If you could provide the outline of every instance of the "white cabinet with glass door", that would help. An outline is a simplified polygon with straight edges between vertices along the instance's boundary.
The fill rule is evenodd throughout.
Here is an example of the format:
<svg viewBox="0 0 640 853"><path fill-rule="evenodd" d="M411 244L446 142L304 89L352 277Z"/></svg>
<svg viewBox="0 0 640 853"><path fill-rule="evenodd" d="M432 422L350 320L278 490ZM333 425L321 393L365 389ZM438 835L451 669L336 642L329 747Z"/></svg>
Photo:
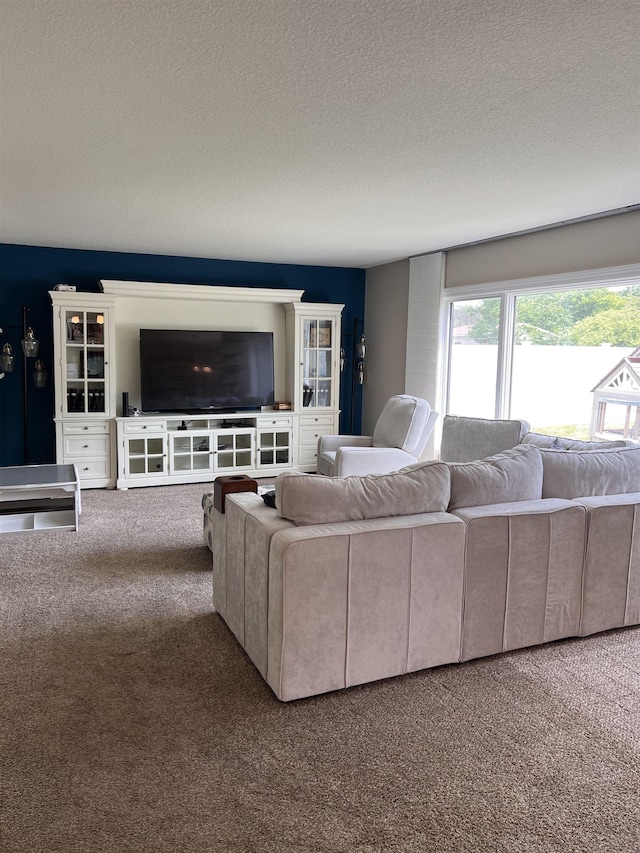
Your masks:
<svg viewBox="0 0 640 853"><path fill-rule="evenodd" d="M214 468L215 472L228 473L244 469L249 470L254 467L255 447L255 428L227 428L213 431L212 436L213 444Z"/></svg>
<svg viewBox="0 0 640 853"><path fill-rule="evenodd" d="M191 432L179 431L170 433L170 471L171 475L178 474L211 472L213 468L213 461L214 455L212 447L212 436L210 431L203 431Z"/></svg>
<svg viewBox="0 0 640 853"><path fill-rule="evenodd" d="M293 464L293 417L289 414L275 417L257 417L257 468L271 468L275 467L290 468Z"/></svg>
<svg viewBox="0 0 640 853"><path fill-rule="evenodd" d="M308 434L304 427L316 426L317 418L322 415L322 433L339 433L340 357L341 315L345 305L335 304L293 303L285 306L287 330L287 390L294 409L300 416L299 442L303 442ZM303 470L315 470L315 448L300 445L296 456L298 466Z"/></svg>
<svg viewBox="0 0 640 853"><path fill-rule="evenodd" d="M55 414L58 464L77 464L82 487L114 486L113 421L115 414L115 378L114 299L102 294L53 291L51 295L54 314L54 340Z"/></svg>

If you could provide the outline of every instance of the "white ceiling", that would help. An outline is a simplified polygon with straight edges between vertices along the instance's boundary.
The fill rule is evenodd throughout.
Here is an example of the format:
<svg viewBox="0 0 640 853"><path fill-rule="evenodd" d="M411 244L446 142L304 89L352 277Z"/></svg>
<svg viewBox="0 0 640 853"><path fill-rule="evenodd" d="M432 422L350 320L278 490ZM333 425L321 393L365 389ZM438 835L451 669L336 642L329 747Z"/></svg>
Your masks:
<svg viewBox="0 0 640 853"><path fill-rule="evenodd" d="M631 0L209 0L0 0L0 242L305 264L365 266L631 205L640 200L638 87L640 4Z"/></svg>

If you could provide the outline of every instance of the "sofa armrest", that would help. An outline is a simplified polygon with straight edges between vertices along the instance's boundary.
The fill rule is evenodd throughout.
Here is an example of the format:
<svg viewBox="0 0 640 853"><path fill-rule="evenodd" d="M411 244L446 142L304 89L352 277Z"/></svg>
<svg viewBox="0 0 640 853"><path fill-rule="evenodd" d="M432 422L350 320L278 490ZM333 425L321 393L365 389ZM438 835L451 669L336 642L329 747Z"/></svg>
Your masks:
<svg viewBox="0 0 640 853"><path fill-rule="evenodd" d="M416 463L415 457L408 453L397 448L349 447L343 447L337 450L334 471L335 476L343 477L373 474L386 474Z"/></svg>
<svg viewBox="0 0 640 853"><path fill-rule="evenodd" d="M318 438L318 457L324 452L331 452L336 451L341 447L372 447L372 436L332 435L325 435Z"/></svg>
<svg viewBox="0 0 640 853"><path fill-rule="evenodd" d="M219 557L218 561L214 560L214 605L262 675L266 678L267 656L267 618L269 563L269 550L272 537L280 530L295 526L291 521L277 516L275 511L266 505L260 496L249 492L229 494L226 500L226 511L224 515L216 513L223 522L219 529L224 541L215 544Z"/></svg>

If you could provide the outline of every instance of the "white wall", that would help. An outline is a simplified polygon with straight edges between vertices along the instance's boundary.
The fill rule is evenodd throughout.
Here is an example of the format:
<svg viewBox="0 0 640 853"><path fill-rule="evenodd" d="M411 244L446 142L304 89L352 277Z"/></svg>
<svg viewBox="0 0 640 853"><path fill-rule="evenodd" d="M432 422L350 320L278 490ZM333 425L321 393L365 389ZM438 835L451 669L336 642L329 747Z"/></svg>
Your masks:
<svg viewBox="0 0 640 853"><path fill-rule="evenodd" d="M284 399L285 387L285 315L281 304L271 303L224 302L136 297L119 294L116 302L117 394L128 390L130 405L140 407L139 329L144 328L175 329L201 329L263 331L272 331L274 335L274 359L275 399Z"/></svg>

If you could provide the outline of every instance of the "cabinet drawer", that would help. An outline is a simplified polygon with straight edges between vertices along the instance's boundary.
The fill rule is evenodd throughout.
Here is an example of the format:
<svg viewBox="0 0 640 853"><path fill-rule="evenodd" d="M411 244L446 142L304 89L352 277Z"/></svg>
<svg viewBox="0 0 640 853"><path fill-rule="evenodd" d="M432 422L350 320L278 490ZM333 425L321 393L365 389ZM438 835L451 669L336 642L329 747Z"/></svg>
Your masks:
<svg viewBox="0 0 640 853"><path fill-rule="evenodd" d="M166 423L163 421L146 421L142 422L138 419L131 419L131 422L124 423L124 431L126 434L137 433L147 434L148 433L158 433L166 431Z"/></svg>
<svg viewBox="0 0 640 853"><path fill-rule="evenodd" d="M300 415L300 427L316 425L328 425L332 431L334 424L334 415L330 414L321 414L317 415Z"/></svg>
<svg viewBox="0 0 640 853"><path fill-rule="evenodd" d="M100 459L94 459L79 461L77 459L67 458L64 463L75 463L80 480L101 479L110 477L110 466L108 458Z"/></svg>
<svg viewBox="0 0 640 853"><path fill-rule="evenodd" d="M77 437L64 437L64 456L73 458L95 456L107 456L109 449L109 437L87 436L83 437L79 436Z"/></svg>
<svg viewBox="0 0 640 853"><path fill-rule="evenodd" d="M299 440L301 444L311 444L316 445L319 437L323 435L328 435L333 433L333 425L328 426L322 425L319 425L312 427L307 426L300 429L299 434Z"/></svg>
<svg viewBox="0 0 640 853"><path fill-rule="evenodd" d="M256 419L257 425L258 428L285 427L292 427L292 416L274 416L276 417L261 418Z"/></svg>
<svg viewBox="0 0 640 853"><path fill-rule="evenodd" d="M62 426L62 431L64 435L107 434L110 432L110 422L98 421L97 422L77 423L64 423Z"/></svg>

